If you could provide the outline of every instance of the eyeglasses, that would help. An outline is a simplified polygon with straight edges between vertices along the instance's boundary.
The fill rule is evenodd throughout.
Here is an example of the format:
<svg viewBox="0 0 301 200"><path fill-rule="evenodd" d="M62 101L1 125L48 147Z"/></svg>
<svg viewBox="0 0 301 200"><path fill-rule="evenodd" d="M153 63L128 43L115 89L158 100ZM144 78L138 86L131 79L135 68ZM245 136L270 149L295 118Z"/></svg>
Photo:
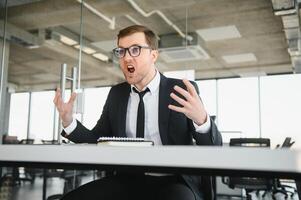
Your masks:
<svg viewBox="0 0 301 200"><path fill-rule="evenodd" d="M122 48L120 47L113 49L113 53L116 57L121 58L122 58L126 55L126 51L128 51L129 55L133 57L138 57L140 55L142 47L143 48L148 49L152 49L152 48L148 46L144 46L135 45L131 46L127 48Z"/></svg>

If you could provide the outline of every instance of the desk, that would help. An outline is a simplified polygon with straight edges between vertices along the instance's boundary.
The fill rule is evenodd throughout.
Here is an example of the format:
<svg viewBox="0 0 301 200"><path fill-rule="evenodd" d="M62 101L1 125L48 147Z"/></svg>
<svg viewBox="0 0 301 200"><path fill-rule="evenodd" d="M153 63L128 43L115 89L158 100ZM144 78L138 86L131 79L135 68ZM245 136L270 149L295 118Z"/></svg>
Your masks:
<svg viewBox="0 0 301 200"><path fill-rule="evenodd" d="M9 166L22 166L42 168L46 168L99 169L110 169L114 168L120 170L139 172L154 172L209 175L251 176L258 177L279 177L295 179L301 179L301 151L295 151L284 149L278 149L274 150L259 148L224 147L184 146L166 146L144 147L114 147L91 145L0 145L0 167ZM43 199L46 199L46 177L44 173L43 195Z"/></svg>
<svg viewBox="0 0 301 200"><path fill-rule="evenodd" d="M301 179L301 151L297 151L281 149L274 150L259 148L210 147L198 146L166 146L144 147L114 147L91 145L0 145L0 166L25 166L45 168L70 168L99 169L114 168L122 170L138 170L157 172L166 172L207 175L255 176L264 177L279 177L297 179Z"/></svg>

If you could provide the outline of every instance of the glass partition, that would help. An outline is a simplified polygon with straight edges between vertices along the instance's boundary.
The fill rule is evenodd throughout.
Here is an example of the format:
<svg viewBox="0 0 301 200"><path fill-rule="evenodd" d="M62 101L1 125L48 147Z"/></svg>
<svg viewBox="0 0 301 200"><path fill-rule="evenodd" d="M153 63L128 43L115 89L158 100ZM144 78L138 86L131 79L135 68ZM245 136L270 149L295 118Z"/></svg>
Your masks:
<svg viewBox="0 0 301 200"><path fill-rule="evenodd" d="M146 25L158 34L159 44L159 58L155 65L161 73L168 72L191 71L199 87L200 93L208 114L216 116L218 126L226 143L233 137L267 137L271 139L271 149L282 142L285 137L292 137L296 142L293 147L300 147L300 93L301 89L300 74L293 74L290 54L300 55L293 46L298 38L286 38L296 36L296 27L284 27L282 17L274 15L271 1L254 0L236 1L213 1L177 0L152 1L142 0L102 0L0 0L0 63L1 97L3 92L2 75L4 63L8 64L8 85L5 89L10 107L8 130L8 134L15 143L21 140L26 144L43 140L48 140L43 144L56 144L54 140L58 140L59 130L58 115L52 102L55 88L60 86L63 62L67 64L67 79L65 98L69 100L71 88L72 67L78 68L76 88L82 89L78 96L83 109L75 116L88 128L92 128L100 117L102 109L111 86L124 80L118 61L112 54L112 49L117 46L116 36L121 29L136 24ZM70 179L70 174L63 174L64 170L49 170L49 178L54 181L49 183L47 195L67 193L62 189L72 184L80 185L101 176L90 172L79 175L82 180ZM15 166L3 174L9 174L11 183L16 183L33 171L29 167L19 168ZM18 187L15 199L31 199L33 194L24 183L23 187ZM34 171L37 187L42 187L42 174L47 177L40 168ZM217 188L229 189L226 181L223 177L218 179ZM294 26L297 20L293 14L285 20L287 26ZM240 198L246 196L240 188L236 193ZM0 128L4 118L0 114ZM40 189L37 197L41 199L42 191ZM61 174L61 179L55 179L56 174ZM293 181L288 181L290 185L296 186ZM289 46L285 41L292 41ZM279 186L273 184L275 190ZM4 100L0 98L0 105ZM23 194L30 195L24 198Z"/></svg>
<svg viewBox="0 0 301 200"><path fill-rule="evenodd" d="M55 111L52 102L54 89L60 86L61 74L61 67L63 63L67 63L67 78L72 78L72 67L78 67L80 61L79 56L80 33L81 21L81 4L75 1L34 1L9 1L7 8L7 25L6 34L8 38L9 52L8 62L9 62L8 80L11 93L17 92L33 92L29 109L30 115L24 113L26 121L29 123L28 134L33 139L57 139L57 135L58 123L57 113L52 113ZM37 101L37 98L43 98L41 95L46 93L53 94L48 96L49 104L45 101ZM37 118L36 114L40 115L41 108L49 107L49 112L42 112L45 114ZM11 129L10 135L19 135L22 139L24 134L17 133ZM71 88L71 81L66 80L66 89ZM13 126L21 127L21 124L17 124L16 118ZM44 128L37 128L37 125L44 124ZM34 93L37 91L46 91L41 93ZM24 108L28 111L25 104L23 104ZM0 21L0 25L3 25L2 21ZM12 112L10 116L15 116Z"/></svg>
<svg viewBox="0 0 301 200"><path fill-rule="evenodd" d="M269 3L257 1L247 1L246 6L234 9L238 5L234 2L219 2L221 6L220 15L226 17L219 17L215 15L215 10L210 3L190 1L179 3L169 2L162 8L152 1L147 3L143 1L97 1L93 0L79 1L44 0L12 1L1 0L0 25L0 45L4 43L3 37L6 33L8 50L8 71L9 93L52 91L59 86L62 64L67 63L67 77L72 77L72 67L77 67L80 80L76 85L77 88L88 88L110 86L125 80L117 62L111 51L116 45L116 36L119 30L127 26L135 24L142 24L148 26L158 34L160 54L156 67L162 72L186 70L194 72L196 80L204 80L199 82L200 93L209 114L217 116L217 123L222 131L231 132L236 136L258 137L265 135L273 136L265 123L272 123L265 119L269 110L267 105L273 105L264 102L259 106L258 100L267 96L268 90L263 87L259 97L258 89L266 85L263 77L261 85L255 81L248 87L244 78L238 81L218 78L253 76L257 78L258 74L266 75L280 73L292 73L290 59L287 54L287 46L283 44L283 26L280 19L274 16ZM92 114L93 120L87 117L90 110L85 103L86 113L76 116L91 128L101 113ZM47 127L54 126L53 132L56 140L58 132L58 116L51 113L46 118L49 123ZM35 130L34 126L40 120L26 118L29 124L28 130ZM99 102L88 100L89 104L97 105L106 98L106 94L99 94ZM253 50L256 54L237 54L243 57L233 57L236 51L246 52ZM7 18L6 31L4 31L4 19L6 2L7 4ZM187 34L192 37L194 42L185 41L182 34ZM35 112L39 108L33 103L29 103L31 112ZM148 16L144 13L158 9L162 14L155 13ZM224 31L229 34L226 38L218 34ZM168 24L168 20L176 25L178 30ZM46 136L42 132L41 136L49 139L51 130ZM290 108L286 115L296 111ZM257 16L255 9L264 14ZM247 116L249 120L243 119L237 116ZM71 88L70 81L67 81L67 88ZM298 130L298 126L294 128L294 136ZM79 95L80 100L89 98ZM253 24L252 28L246 26L247 23ZM28 111L27 106L24 102L24 110ZM0 57L3 62L2 47ZM27 135L40 135L35 132ZM18 134L13 131L7 134ZM197 11L203 7L202 13ZM283 79L289 82L289 77ZM294 93L293 86L290 95ZM208 17L213 21L207 22ZM234 16L241 16L240 20ZM205 57L198 57L200 53ZM248 59L244 63L241 59ZM92 96L88 89L88 96ZM26 112L23 116L30 116ZM197 51L192 48L197 46ZM283 62L288 67L282 66ZM258 49L262 50L256 53Z"/></svg>

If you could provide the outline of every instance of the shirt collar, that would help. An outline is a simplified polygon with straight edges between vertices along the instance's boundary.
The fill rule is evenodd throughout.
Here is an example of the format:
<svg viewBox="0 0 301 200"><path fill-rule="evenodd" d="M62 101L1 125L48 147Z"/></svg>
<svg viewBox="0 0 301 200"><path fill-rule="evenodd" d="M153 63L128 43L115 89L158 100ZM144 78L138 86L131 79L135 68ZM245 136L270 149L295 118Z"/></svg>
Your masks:
<svg viewBox="0 0 301 200"><path fill-rule="evenodd" d="M159 88L160 80L160 72L159 74L158 70L156 70L156 74L155 76L149 83L146 87L144 87L142 91L143 91L147 88L149 88L151 94L152 94ZM133 87L134 87L139 91L134 85L131 85L131 92L135 92L133 91Z"/></svg>

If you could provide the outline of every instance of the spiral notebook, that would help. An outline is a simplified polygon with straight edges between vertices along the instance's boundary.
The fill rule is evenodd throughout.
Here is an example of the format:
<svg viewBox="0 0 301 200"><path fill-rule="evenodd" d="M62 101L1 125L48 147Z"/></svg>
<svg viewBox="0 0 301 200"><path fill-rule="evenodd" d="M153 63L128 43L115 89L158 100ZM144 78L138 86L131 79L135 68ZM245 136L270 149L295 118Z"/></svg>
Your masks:
<svg viewBox="0 0 301 200"><path fill-rule="evenodd" d="M96 141L98 141L98 145L116 146L138 146L136 147L142 146L140 147L153 146L154 144L154 142L150 140L146 140L143 138L134 138L116 137L101 137Z"/></svg>

